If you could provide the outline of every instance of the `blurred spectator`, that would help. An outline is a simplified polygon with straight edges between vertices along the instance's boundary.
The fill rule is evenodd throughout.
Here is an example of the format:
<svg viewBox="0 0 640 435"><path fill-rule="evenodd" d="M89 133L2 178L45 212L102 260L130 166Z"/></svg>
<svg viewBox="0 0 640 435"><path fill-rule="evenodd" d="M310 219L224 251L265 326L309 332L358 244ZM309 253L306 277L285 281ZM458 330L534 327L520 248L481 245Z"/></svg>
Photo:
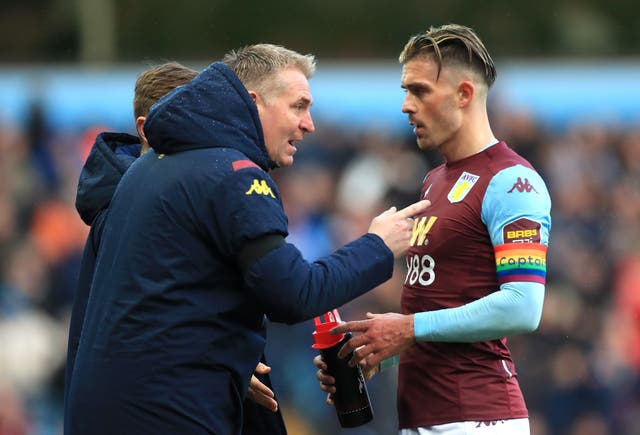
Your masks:
<svg viewBox="0 0 640 435"><path fill-rule="evenodd" d="M0 435L28 435L31 431L31 427L20 395L10 386L3 383L0 386Z"/></svg>

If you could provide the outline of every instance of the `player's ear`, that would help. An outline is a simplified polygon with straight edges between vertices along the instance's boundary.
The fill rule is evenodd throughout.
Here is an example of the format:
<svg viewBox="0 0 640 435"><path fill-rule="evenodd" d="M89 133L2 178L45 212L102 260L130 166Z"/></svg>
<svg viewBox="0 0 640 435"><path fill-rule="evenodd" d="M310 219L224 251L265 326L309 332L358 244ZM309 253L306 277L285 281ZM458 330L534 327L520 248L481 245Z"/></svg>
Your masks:
<svg viewBox="0 0 640 435"><path fill-rule="evenodd" d="M144 128L143 130L144 123L146 119L146 116L138 116L136 119L136 129L139 136L141 140L142 141L146 143L148 142L144 133Z"/></svg>
<svg viewBox="0 0 640 435"><path fill-rule="evenodd" d="M462 108L467 107L472 101L475 94L475 86L470 80L464 80L459 83L458 88L458 95L459 107Z"/></svg>

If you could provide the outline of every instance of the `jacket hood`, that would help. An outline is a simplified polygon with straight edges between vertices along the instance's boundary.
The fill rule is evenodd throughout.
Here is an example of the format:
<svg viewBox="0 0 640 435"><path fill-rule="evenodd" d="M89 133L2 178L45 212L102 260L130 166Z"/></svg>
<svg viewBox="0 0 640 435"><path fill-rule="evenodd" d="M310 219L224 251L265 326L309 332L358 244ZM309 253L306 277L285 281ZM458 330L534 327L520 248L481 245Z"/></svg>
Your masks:
<svg viewBox="0 0 640 435"><path fill-rule="evenodd" d="M91 225L97 214L108 207L117 185L125 172L140 154L140 141L138 137L123 133L100 133L97 137L80 175L75 205L82 219L87 225Z"/></svg>
<svg viewBox="0 0 640 435"><path fill-rule="evenodd" d="M189 83L176 89L161 99L152 107L144 125L144 132L149 142L156 152L167 154L198 148L216 148L220 147L237 149L266 171L270 168L270 162L266 150L257 107L244 86L231 69L221 62L214 62Z"/></svg>

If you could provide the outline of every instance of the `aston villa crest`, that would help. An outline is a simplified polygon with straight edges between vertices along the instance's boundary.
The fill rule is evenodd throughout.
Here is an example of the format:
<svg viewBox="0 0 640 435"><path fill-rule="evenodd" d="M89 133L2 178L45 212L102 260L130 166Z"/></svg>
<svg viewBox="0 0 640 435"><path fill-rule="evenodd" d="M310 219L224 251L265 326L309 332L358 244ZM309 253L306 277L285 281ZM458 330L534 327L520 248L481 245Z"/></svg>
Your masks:
<svg viewBox="0 0 640 435"><path fill-rule="evenodd" d="M480 177L476 175L467 172L463 172L450 191L447 196L448 200L452 203L456 203L462 201L466 196Z"/></svg>

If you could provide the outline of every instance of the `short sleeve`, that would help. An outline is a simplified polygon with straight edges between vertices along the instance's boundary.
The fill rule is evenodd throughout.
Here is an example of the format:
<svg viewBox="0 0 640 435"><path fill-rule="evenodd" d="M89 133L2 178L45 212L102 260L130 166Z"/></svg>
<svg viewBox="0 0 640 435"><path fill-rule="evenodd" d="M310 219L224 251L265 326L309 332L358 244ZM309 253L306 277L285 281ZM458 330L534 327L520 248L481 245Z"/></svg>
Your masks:
<svg viewBox="0 0 640 435"><path fill-rule="evenodd" d="M551 226L551 201L546 185L538 173L532 169L521 165L516 165L499 171L491 180L485 194L482 205L482 219L488 229L493 246L509 243L531 242L548 245Z"/></svg>

